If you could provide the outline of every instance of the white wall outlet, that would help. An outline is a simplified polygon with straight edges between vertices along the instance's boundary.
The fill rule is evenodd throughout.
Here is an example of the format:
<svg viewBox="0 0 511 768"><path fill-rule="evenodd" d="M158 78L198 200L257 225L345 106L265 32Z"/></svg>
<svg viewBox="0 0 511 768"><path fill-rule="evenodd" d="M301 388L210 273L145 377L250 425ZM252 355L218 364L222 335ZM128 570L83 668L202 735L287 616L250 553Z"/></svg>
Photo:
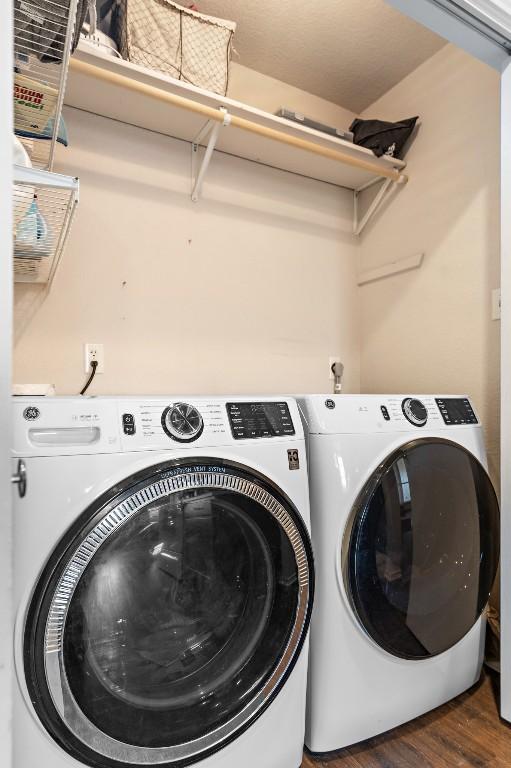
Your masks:
<svg viewBox="0 0 511 768"><path fill-rule="evenodd" d="M84 345L85 355L85 373L90 373L92 370L90 363L95 360L99 363L96 370L96 374L100 374L104 373L104 345L97 343L87 343Z"/></svg>
<svg viewBox="0 0 511 768"><path fill-rule="evenodd" d="M337 356L333 356L329 357L329 380L334 380L334 374L332 370L332 366L336 363L340 363L341 362L341 358Z"/></svg>
<svg viewBox="0 0 511 768"><path fill-rule="evenodd" d="M501 289L494 289L491 294L492 304L492 320L501 320Z"/></svg>

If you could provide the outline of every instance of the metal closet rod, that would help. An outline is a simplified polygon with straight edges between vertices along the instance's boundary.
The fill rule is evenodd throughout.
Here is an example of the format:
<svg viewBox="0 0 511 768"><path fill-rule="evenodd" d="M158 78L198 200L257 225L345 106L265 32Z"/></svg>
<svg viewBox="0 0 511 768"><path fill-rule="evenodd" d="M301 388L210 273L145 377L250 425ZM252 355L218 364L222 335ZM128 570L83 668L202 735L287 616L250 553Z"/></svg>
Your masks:
<svg viewBox="0 0 511 768"><path fill-rule="evenodd" d="M398 183L404 183L408 182L408 176L393 168L385 168L380 165L365 159L354 157L337 150L315 144L311 141L290 135L278 130L264 126L230 113L230 125L238 128L324 157L374 174L378 177L390 179ZM105 81L160 101L201 115L212 121L224 123L226 114L225 110L208 106L194 101L185 97L169 93L162 89L138 81L123 75L108 71L96 66L71 58L70 63L70 68L79 73Z"/></svg>

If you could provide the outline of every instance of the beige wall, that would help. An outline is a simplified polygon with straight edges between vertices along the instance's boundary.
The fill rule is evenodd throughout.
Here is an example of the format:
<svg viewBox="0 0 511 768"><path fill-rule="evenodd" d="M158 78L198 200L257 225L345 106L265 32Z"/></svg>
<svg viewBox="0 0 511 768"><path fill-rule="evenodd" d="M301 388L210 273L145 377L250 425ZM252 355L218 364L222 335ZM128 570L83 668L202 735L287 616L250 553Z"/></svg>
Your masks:
<svg viewBox="0 0 511 768"><path fill-rule="evenodd" d="M228 93L229 97L274 114L282 107L301 112L307 116L331 126L342 129L347 130L356 114L338 105L271 77L262 74L240 64L232 62L230 72Z"/></svg>
<svg viewBox="0 0 511 768"><path fill-rule="evenodd" d="M50 294L45 297L37 286L16 285L16 317L15 382L55 382L58 393L78 393L84 381L83 343L96 342L105 344L106 371L91 387L93 393L287 392L329 389L328 356L340 355L347 366L346 388L356 392L359 385L359 344L356 317L356 243L351 235L352 197L347 191L221 154L215 154L200 203L190 201L190 144L71 109L65 111L72 147L59 150L57 170L81 177L81 198L75 224Z"/></svg>
<svg viewBox="0 0 511 768"><path fill-rule="evenodd" d="M422 392L467 393L473 398L485 425L490 465L495 478L498 473L499 322L491 321L491 290L499 285L499 74L450 45L439 52L378 101L365 115L393 120L419 114L422 124L407 157L411 180L362 236L358 262L361 271L422 252L426 255L420 269L360 287L361 323L361 389L367 392Z"/></svg>
<svg viewBox="0 0 511 768"><path fill-rule="evenodd" d="M346 191L220 154L215 155L201 202L190 202L190 145L74 110L66 111L72 146L59 152L59 170L80 175L82 190L78 216L54 286L47 297L36 287L16 286L16 382L54 382L61 393L78 392L83 381L83 344L88 341L105 343L106 373L95 382L93 392L251 392L330 390L326 364L330 355L340 355L346 365L345 392L359 388L359 349L362 356L362 391L467 392L473 397L487 428L489 455L494 475L498 460L498 359L499 323L490 320L490 291L499 284L498 201L498 76L450 45L434 56L369 109L367 114L392 119L420 113L422 126L408 155L410 182L367 229L359 242L350 237L352 196ZM328 122L350 121L350 113L237 65L233 70L230 95L272 112L283 104L313 114ZM354 273L420 252L426 253L423 268L356 289Z"/></svg>

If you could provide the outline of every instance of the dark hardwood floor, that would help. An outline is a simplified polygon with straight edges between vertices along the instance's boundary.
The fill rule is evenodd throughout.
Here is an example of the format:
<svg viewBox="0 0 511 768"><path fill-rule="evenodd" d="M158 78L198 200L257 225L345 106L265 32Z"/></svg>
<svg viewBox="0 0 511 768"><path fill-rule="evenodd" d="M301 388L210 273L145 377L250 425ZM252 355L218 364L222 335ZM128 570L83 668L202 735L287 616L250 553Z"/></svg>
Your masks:
<svg viewBox="0 0 511 768"><path fill-rule="evenodd" d="M500 719L498 710L499 678L497 674L485 672L480 682L460 697L410 723L406 724L387 733L341 751L335 755L314 759L308 754L304 754L303 768L511 768L511 726Z"/></svg>

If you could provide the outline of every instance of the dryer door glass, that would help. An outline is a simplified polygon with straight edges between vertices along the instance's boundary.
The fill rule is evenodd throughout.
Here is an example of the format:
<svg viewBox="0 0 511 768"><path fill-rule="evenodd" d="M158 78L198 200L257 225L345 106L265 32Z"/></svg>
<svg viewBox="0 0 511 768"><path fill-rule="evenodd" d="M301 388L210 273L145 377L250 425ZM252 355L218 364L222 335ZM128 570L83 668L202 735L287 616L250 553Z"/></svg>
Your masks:
<svg viewBox="0 0 511 768"><path fill-rule="evenodd" d="M496 573L498 558L499 524L498 503L490 480L481 464L468 452L458 445L446 441L425 439L413 442L397 451L374 474L359 497L346 533L343 568L346 588L356 614L363 628L378 645L393 655L407 659L423 659L446 651L454 645L474 626L486 605Z"/></svg>
<svg viewBox="0 0 511 768"><path fill-rule="evenodd" d="M311 558L307 534L292 504L272 485L241 468L217 463L154 469L88 512L71 539L67 541L48 580L41 584L26 635L27 668L37 692L46 687L52 702L51 713L45 710L44 723L67 750L91 765L107 765L105 758L127 764L169 765L201 758L238 734L268 705L290 671L303 643L310 610Z"/></svg>

